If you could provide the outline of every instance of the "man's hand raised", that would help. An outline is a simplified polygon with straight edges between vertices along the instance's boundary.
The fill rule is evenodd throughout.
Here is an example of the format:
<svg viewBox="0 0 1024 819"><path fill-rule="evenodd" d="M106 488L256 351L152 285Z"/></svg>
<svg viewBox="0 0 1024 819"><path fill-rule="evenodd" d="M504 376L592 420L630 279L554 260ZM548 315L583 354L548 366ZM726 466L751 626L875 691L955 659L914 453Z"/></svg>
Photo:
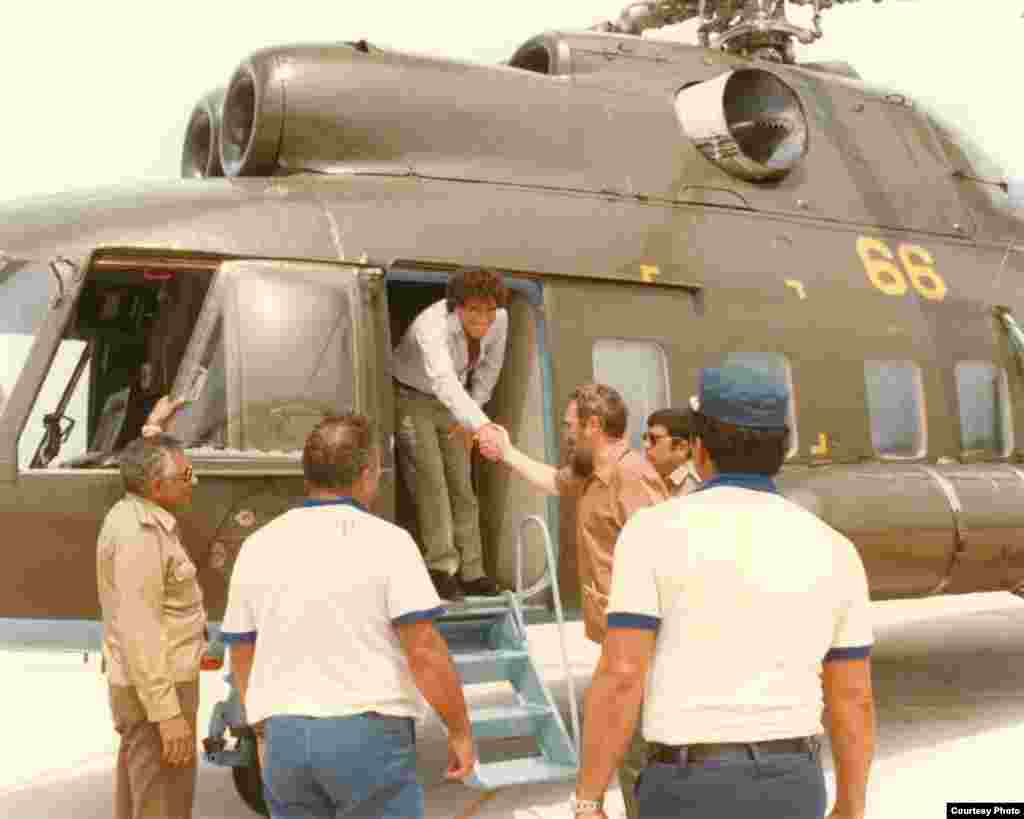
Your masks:
<svg viewBox="0 0 1024 819"><path fill-rule="evenodd" d="M166 431L167 425L182 407L187 403L187 399L181 398L172 400L166 395L161 397L151 411L143 427L142 433L143 437L159 434Z"/></svg>

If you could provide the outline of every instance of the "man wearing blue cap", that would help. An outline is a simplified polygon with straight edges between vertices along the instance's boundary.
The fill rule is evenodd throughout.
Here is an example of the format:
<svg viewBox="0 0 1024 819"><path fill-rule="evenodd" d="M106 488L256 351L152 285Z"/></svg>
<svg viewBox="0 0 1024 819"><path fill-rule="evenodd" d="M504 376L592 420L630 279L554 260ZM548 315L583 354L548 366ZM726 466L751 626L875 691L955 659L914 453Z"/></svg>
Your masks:
<svg viewBox="0 0 1024 819"><path fill-rule="evenodd" d="M853 543L802 508L780 496L772 478L781 468L788 445L788 390L762 373L742 368L704 369L695 421L695 462L706 483L695 493L636 513L620 534L608 608L608 633L587 699L582 764L573 805L576 817L604 817L602 797L628 743L643 703L643 731L650 759L635 789L641 817L757 817L761 819L820 819L826 812L826 792L817 750L824 703L836 771L837 797L830 819L862 819L874 739L874 709L870 674L871 620L866 573Z"/></svg>

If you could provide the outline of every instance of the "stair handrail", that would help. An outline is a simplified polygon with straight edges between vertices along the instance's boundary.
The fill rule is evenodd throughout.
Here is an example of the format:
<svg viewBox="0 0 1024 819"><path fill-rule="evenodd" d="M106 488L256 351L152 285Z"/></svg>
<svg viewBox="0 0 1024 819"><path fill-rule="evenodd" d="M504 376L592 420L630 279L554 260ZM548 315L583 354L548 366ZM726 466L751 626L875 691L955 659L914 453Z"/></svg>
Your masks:
<svg viewBox="0 0 1024 819"><path fill-rule="evenodd" d="M562 658L562 667L568 686L570 713L573 735L572 739L576 750L578 760L582 759L579 716L575 685L569 661L565 629L565 620L559 588L556 576L557 568L553 545L547 525L543 518L537 515L531 515L524 518L520 523L516 545L516 594L513 608L525 634L525 622L519 607L522 602L537 594L550 586L552 590ZM540 529L545 549L546 567L541 579L529 589L523 591L523 543L525 533L529 523L535 523Z"/></svg>

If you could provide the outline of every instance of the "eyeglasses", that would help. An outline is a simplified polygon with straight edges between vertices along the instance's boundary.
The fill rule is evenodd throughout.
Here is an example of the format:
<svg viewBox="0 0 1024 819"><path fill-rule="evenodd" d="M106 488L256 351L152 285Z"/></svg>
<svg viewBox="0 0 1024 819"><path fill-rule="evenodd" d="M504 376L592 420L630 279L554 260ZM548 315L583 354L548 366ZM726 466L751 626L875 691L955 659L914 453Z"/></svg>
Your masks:
<svg viewBox="0 0 1024 819"><path fill-rule="evenodd" d="M194 476L193 468L190 464L182 474L171 477L167 480L175 480L180 481L186 484L191 484L195 481Z"/></svg>
<svg viewBox="0 0 1024 819"><path fill-rule="evenodd" d="M656 435L646 431L642 436L643 443L648 447L655 447L662 440L668 439L678 441L682 441L687 439L667 434L661 435Z"/></svg>

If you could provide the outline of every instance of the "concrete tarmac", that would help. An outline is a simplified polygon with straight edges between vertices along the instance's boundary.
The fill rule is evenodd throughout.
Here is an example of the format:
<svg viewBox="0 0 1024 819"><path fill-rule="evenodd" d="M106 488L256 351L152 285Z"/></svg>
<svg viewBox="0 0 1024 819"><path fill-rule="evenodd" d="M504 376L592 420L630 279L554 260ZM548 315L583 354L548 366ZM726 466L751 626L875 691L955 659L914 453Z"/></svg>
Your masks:
<svg viewBox="0 0 1024 819"><path fill-rule="evenodd" d="M868 816L874 819L939 819L946 816L946 802L1024 801L1017 746L1024 743L1024 601L1002 593L876 604L875 690L879 719L878 749L870 787ZM110 723L98 656L52 652L28 653L0 652L4 707L0 768L0 816L4 819L109 819L113 814L113 772L117 740ZM440 724L433 717L419 730L420 774L425 786L428 819L553 819L567 816L572 783L511 788L486 795L442 780L446 751ZM229 771L201 763L194 819L250 819L255 816L236 795ZM551 625L530 627L530 640L563 707L567 701L556 631ZM583 636L580 623L568 625L571 667L580 693L586 685L599 653ZM204 672L200 724L204 731L213 705L226 690L220 674ZM620 795L616 789L608 794L609 819L623 816ZM494 698L493 689L471 689L470 704ZM826 752L826 771L831 799L834 785Z"/></svg>

